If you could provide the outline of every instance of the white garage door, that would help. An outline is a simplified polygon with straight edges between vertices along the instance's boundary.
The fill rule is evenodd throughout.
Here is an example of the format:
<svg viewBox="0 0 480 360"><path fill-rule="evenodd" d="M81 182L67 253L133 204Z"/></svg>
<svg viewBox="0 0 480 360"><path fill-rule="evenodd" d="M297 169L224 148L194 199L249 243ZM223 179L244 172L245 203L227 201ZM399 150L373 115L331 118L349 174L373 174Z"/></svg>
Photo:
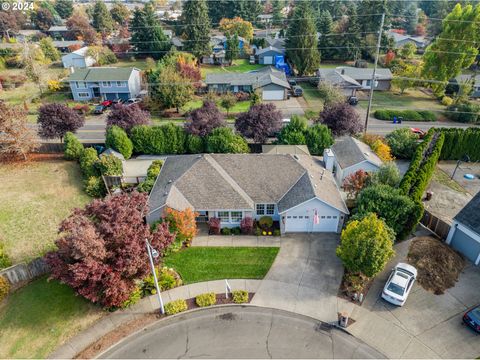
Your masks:
<svg viewBox="0 0 480 360"><path fill-rule="evenodd" d="M283 100L284 98L284 91L282 90L264 90L263 93L262 99L265 100Z"/></svg>
<svg viewBox="0 0 480 360"><path fill-rule="evenodd" d="M305 215L288 215L287 213L285 224L285 232L337 232L339 217L334 215L329 216L325 215L319 216L319 224L313 224L313 220L311 216Z"/></svg>
<svg viewBox="0 0 480 360"><path fill-rule="evenodd" d="M452 247L461 253L470 260L475 263L480 255L480 242L470 236L462 231L458 227L454 233L453 237L450 243Z"/></svg>
<svg viewBox="0 0 480 360"><path fill-rule="evenodd" d="M265 56L264 59L264 64L269 65L273 64L273 56Z"/></svg>

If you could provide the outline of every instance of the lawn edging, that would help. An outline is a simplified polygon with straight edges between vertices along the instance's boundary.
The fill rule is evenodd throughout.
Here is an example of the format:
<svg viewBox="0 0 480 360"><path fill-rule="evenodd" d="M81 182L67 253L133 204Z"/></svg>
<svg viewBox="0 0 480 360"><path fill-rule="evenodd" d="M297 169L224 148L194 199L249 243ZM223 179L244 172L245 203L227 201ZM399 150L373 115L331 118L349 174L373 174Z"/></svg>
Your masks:
<svg viewBox="0 0 480 360"><path fill-rule="evenodd" d="M76 335L58 348L47 357L51 359L58 359L73 358L92 344L115 329L142 316L153 313L159 310L159 305L157 299L157 295L152 295L142 299L134 305L126 309L118 310L103 317L87 329ZM225 292L225 280L210 281L188 284L161 293L164 304L174 300L195 298L197 296L209 292L220 294ZM233 290L244 290L250 293L255 293L260 285L262 280L247 279L228 279L230 285ZM178 314L166 317L168 318L186 313L182 312ZM245 304L238 304L238 306L245 306ZM196 309L187 311L198 311Z"/></svg>

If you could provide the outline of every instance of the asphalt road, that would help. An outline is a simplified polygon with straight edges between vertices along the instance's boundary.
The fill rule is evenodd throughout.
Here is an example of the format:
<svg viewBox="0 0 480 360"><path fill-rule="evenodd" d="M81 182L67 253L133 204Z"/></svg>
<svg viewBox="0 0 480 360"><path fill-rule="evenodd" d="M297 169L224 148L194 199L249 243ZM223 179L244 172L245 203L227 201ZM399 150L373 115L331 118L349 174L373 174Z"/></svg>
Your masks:
<svg viewBox="0 0 480 360"><path fill-rule="evenodd" d="M307 317L283 311L249 306L243 307L229 306L201 310L159 321L147 328L126 338L99 356L101 358L219 358L385 358L382 354L347 333L336 329L322 330L319 322Z"/></svg>

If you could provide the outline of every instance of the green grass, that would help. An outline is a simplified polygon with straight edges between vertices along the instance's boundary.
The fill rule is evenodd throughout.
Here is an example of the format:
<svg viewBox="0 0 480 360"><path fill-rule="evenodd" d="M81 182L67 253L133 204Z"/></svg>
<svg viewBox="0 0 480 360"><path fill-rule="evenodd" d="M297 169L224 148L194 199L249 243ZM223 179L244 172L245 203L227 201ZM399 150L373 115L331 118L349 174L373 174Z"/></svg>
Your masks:
<svg viewBox="0 0 480 360"><path fill-rule="evenodd" d="M165 258L165 265L173 268L179 272L185 284L205 281L227 279L261 279L266 275L272 264L280 248L272 247L191 247L170 255Z"/></svg>
<svg viewBox="0 0 480 360"><path fill-rule="evenodd" d="M84 299L75 295L71 288L56 281L48 281L44 277L32 282L26 286L12 293L0 307L0 358L45 358L63 342L70 337L89 326L103 315L102 311Z"/></svg>
<svg viewBox="0 0 480 360"><path fill-rule="evenodd" d="M229 110L230 114L244 112L248 111L251 105L250 101L242 101L238 102ZM203 105L203 100L201 99L196 99L188 102L181 110L185 112L199 108ZM220 100L216 101L218 108L225 113L226 113L226 109L220 106Z"/></svg>
<svg viewBox="0 0 480 360"><path fill-rule="evenodd" d="M218 65L202 65L201 70L202 78L205 78L206 74L210 73L233 72L243 73L262 68L265 65L255 64L249 64L249 60L245 59L238 59L234 61L232 66L227 66L223 67Z"/></svg>
<svg viewBox="0 0 480 360"><path fill-rule="evenodd" d="M309 109L316 111L321 111L323 108L323 104L324 102L319 93L317 88L313 85L309 83L302 83L299 85L303 88L304 92L303 98L304 98L307 104Z"/></svg>
<svg viewBox="0 0 480 360"><path fill-rule="evenodd" d="M435 181L448 187L455 191L466 194L467 192L462 186L455 181L451 179L449 175L445 172L439 168L437 167L434 172L432 177L432 181Z"/></svg>
<svg viewBox="0 0 480 360"><path fill-rule="evenodd" d="M141 59L132 61L132 60L131 60L124 59L120 60L116 63L109 66L118 67L133 67L137 68L141 70L145 70L147 66L147 61L146 63L145 59Z"/></svg>
<svg viewBox="0 0 480 360"><path fill-rule="evenodd" d="M81 207L92 199L84 193L81 174L77 163L60 160L50 160L48 161L35 161L17 164L0 164L0 182L2 191L0 191L0 239L5 244L6 252L14 263L34 258L43 254L54 247L54 241L58 236L57 232L59 224L71 211L75 207Z"/></svg>

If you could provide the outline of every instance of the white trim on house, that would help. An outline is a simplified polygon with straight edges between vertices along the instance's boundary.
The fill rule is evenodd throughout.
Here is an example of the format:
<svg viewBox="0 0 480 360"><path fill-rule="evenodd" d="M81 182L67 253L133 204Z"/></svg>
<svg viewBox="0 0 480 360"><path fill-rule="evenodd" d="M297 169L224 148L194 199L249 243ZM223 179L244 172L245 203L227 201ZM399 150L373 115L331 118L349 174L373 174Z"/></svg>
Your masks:
<svg viewBox="0 0 480 360"><path fill-rule="evenodd" d="M332 205L317 197L313 197L291 208L287 209L282 212L279 212L279 215L282 215L289 211L290 211L311 201L315 199L316 199L334 209L341 212L341 213L346 214L343 210L339 209L336 207Z"/></svg>
<svg viewBox="0 0 480 360"><path fill-rule="evenodd" d="M452 225L446 240L446 244L449 245L451 244L453 237L457 229L461 231L478 243L480 243L480 235L466 227L460 223L456 221L455 220L452 224ZM479 254L474 262L475 265L480 265L480 254Z"/></svg>

